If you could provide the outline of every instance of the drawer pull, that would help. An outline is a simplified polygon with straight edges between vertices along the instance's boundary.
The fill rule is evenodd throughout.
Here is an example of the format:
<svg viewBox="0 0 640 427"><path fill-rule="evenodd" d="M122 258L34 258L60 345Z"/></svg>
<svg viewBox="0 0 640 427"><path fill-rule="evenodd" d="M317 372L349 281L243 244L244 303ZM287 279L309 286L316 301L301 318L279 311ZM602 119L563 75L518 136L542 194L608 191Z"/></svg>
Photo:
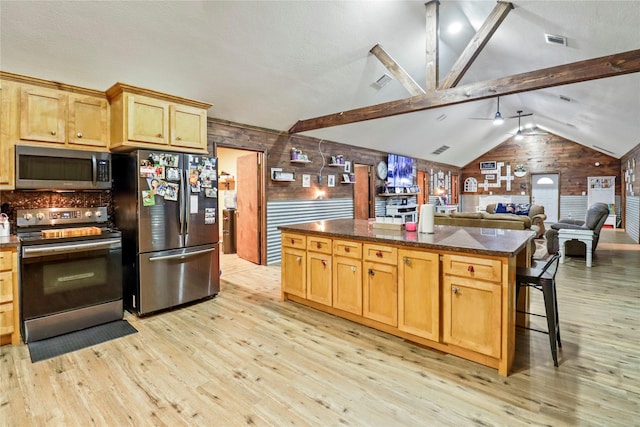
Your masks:
<svg viewBox="0 0 640 427"><path fill-rule="evenodd" d="M368 271L368 273L370 276L374 276L375 275L375 271L374 270L370 268Z"/></svg>
<svg viewBox="0 0 640 427"><path fill-rule="evenodd" d="M411 260L407 257L403 257L403 261L406 262L404 263L410 266L411 264Z"/></svg>
<svg viewBox="0 0 640 427"><path fill-rule="evenodd" d="M325 260L321 260L322 265L325 267L327 266L327 261Z"/></svg>
<svg viewBox="0 0 640 427"><path fill-rule="evenodd" d="M457 287L452 287L452 292L457 295L457 294L461 294L460 289Z"/></svg>
<svg viewBox="0 0 640 427"><path fill-rule="evenodd" d="M345 247L344 250L347 254L348 253L350 252L350 248L349 247Z"/></svg>
<svg viewBox="0 0 640 427"><path fill-rule="evenodd" d="M470 272L473 273L474 271L474 267L473 265L469 265L467 269L469 273Z"/></svg>
<svg viewBox="0 0 640 427"><path fill-rule="evenodd" d="M77 136L78 138L82 138L83 136L82 132L77 132Z"/></svg>
<svg viewBox="0 0 640 427"><path fill-rule="evenodd" d="M322 245L321 246L321 242L317 242L316 245L318 249L320 249Z"/></svg>
<svg viewBox="0 0 640 427"><path fill-rule="evenodd" d="M297 257L296 260L299 264L301 261L301 257Z"/></svg>
<svg viewBox="0 0 640 427"><path fill-rule="evenodd" d="M376 256L382 258L383 256L382 252L378 250L376 253Z"/></svg>
<svg viewBox="0 0 640 427"><path fill-rule="evenodd" d="M292 237L291 242L292 245L295 244L295 241Z"/></svg>

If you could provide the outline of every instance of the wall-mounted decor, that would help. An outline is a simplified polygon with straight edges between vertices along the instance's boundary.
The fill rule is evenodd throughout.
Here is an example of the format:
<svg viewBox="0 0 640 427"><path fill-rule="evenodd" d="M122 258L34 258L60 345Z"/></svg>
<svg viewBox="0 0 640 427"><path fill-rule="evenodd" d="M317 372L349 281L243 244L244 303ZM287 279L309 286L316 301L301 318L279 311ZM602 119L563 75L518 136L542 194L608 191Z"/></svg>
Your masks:
<svg viewBox="0 0 640 427"><path fill-rule="evenodd" d="M465 180L463 190L464 188L464 192L477 192L477 190L478 184L476 179L472 177L470 177Z"/></svg>
<svg viewBox="0 0 640 427"><path fill-rule="evenodd" d="M327 178L328 186L329 187L335 187L335 175L328 175L328 180Z"/></svg>
<svg viewBox="0 0 640 427"><path fill-rule="evenodd" d="M302 177L302 186L305 187L310 187L311 177L309 174L303 174Z"/></svg>
<svg viewBox="0 0 640 427"><path fill-rule="evenodd" d="M514 170L514 174L515 176L520 178L525 176L526 174L526 169L524 165L523 164L519 164L515 166Z"/></svg>
<svg viewBox="0 0 640 427"><path fill-rule="evenodd" d="M351 172L351 161L345 161L344 164L344 172L349 173Z"/></svg>
<svg viewBox="0 0 640 427"><path fill-rule="evenodd" d="M495 161L486 161L484 162L480 162L480 170L496 170L497 168L497 162Z"/></svg>

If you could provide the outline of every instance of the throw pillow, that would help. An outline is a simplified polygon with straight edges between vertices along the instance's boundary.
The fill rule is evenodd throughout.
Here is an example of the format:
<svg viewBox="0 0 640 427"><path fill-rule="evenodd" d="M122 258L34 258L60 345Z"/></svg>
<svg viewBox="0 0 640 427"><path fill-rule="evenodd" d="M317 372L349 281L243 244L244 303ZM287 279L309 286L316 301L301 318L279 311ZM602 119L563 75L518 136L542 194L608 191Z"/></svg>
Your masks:
<svg viewBox="0 0 640 427"><path fill-rule="evenodd" d="M495 213L515 213L515 204L511 203L498 203L496 207Z"/></svg>
<svg viewBox="0 0 640 427"><path fill-rule="evenodd" d="M515 212L514 213L518 215L529 215L530 208L530 204L517 204L515 208Z"/></svg>

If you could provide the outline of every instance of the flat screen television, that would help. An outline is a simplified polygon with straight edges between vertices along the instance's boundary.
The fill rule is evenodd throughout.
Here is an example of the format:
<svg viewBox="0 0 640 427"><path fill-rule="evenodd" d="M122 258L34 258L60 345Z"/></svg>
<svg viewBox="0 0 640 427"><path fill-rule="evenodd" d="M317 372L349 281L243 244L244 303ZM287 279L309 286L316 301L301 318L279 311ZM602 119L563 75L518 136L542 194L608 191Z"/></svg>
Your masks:
<svg viewBox="0 0 640 427"><path fill-rule="evenodd" d="M387 187L411 187L414 183L414 159L409 157L389 153L388 156L387 167L388 171L387 178Z"/></svg>

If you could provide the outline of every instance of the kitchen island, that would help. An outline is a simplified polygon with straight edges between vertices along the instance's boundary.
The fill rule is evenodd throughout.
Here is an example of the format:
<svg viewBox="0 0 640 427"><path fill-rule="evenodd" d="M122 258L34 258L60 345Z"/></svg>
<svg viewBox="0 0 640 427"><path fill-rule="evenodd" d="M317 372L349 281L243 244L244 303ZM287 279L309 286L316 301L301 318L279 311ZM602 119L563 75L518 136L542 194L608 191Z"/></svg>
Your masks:
<svg viewBox="0 0 640 427"><path fill-rule="evenodd" d="M505 376L509 373L515 353L515 283L516 265L526 265L531 256L530 243L535 234L530 230L510 230L447 226L436 226L433 234L373 228L367 220L340 219L282 226L282 299L292 301L366 325L428 347L498 369L499 374Z"/></svg>

